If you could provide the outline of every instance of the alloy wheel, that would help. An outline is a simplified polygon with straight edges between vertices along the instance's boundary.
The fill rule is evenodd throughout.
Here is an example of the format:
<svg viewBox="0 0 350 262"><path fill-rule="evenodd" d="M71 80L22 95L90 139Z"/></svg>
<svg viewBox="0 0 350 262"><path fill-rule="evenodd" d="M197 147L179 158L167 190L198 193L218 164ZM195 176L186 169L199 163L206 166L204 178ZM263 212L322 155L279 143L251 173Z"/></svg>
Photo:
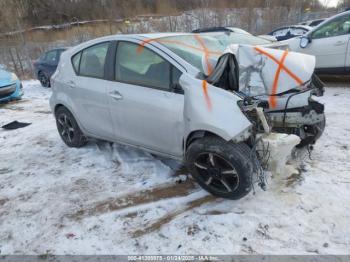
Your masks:
<svg viewBox="0 0 350 262"><path fill-rule="evenodd" d="M239 184L239 177L237 172L235 168L223 157L217 154L209 152L205 152L200 154L196 159L194 165L197 171L201 175L199 176L203 183L215 190L224 193L229 193L233 192L238 188Z"/></svg>
<svg viewBox="0 0 350 262"><path fill-rule="evenodd" d="M67 115L63 113L64 114L60 114L57 120L58 124L58 129L61 135L67 142L72 143L75 134L75 130L73 126L71 121Z"/></svg>

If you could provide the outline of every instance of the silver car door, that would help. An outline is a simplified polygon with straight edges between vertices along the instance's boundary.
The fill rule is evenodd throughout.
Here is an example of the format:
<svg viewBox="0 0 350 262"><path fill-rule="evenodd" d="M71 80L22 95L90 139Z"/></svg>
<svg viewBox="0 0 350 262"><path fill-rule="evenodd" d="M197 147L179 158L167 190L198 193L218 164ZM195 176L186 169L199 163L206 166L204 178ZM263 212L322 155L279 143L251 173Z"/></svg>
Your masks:
<svg viewBox="0 0 350 262"><path fill-rule="evenodd" d="M312 41L306 48L301 50L301 52L317 56L316 57L316 68L333 69L338 68L338 72L342 71L346 62L346 55L347 49L350 33L349 29L350 27L350 14L340 16L333 19L317 28L311 35Z"/></svg>
<svg viewBox="0 0 350 262"><path fill-rule="evenodd" d="M180 93L172 92L171 86L171 82L175 82L179 79L181 72L171 64L162 56L157 53L157 49L151 49L144 47L140 50L140 45L127 41L119 41L117 46L115 68L115 81L111 81L108 86L109 103L112 117L116 132L117 139L130 144L171 155L178 156L182 156L182 146L184 127L183 115L184 99L184 95Z"/></svg>
<svg viewBox="0 0 350 262"><path fill-rule="evenodd" d="M87 48L78 53L73 56L72 61L76 75L67 81L69 91L69 95L74 104L74 110L78 119L84 130L90 134L100 138L113 139L114 131L109 110L108 99L106 93L106 88L108 81L104 79L105 77L105 64L109 46L109 42L103 42Z"/></svg>

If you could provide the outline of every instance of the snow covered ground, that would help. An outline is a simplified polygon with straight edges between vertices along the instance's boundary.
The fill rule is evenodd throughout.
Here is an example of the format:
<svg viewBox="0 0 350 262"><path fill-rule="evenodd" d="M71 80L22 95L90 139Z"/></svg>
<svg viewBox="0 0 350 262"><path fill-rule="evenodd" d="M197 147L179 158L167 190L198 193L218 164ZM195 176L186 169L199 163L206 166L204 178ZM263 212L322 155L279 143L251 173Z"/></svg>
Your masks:
<svg viewBox="0 0 350 262"><path fill-rule="evenodd" d="M25 128L10 131L0 130L0 254L204 254L350 254L350 88L329 88L321 100L326 103L327 125L325 133L315 148L311 160L307 158L300 174L295 174L288 178L275 178L270 181L266 193L256 187L256 195L252 193L240 201L216 199L210 196L182 174L183 170L175 170L173 162L156 158L145 152L105 142L92 142L82 149L72 149L65 146L58 135L48 103L51 89L43 89L37 81L24 82L25 95L22 101L0 106L0 126L15 120L33 123Z"/></svg>

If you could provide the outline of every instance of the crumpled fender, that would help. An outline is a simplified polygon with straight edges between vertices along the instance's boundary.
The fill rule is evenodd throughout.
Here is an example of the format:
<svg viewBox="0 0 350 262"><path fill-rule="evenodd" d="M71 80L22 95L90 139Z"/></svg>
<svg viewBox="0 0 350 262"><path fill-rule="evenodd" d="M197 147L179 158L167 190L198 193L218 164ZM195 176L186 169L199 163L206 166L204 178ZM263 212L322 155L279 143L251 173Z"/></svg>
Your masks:
<svg viewBox="0 0 350 262"><path fill-rule="evenodd" d="M234 54L238 62L239 68L239 90L250 96L266 94L267 95L282 93L299 86L305 83L311 79L315 69L315 57L299 53L262 47L257 47L246 45L238 45L232 44L225 50L225 54L229 53Z"/></svg>
<svg viewBox="0 0 350 262"><path fill-rule="evenodd" d="M197 79L190 77L186 74L183 74L180 79L180 84L184 90L185 95L184 104L185 136L186 139L190 133L194 131L209 131L221 137L227 141L232 140L246 131L253 125L251 123L241 111L237 103L241 99L233 93L229 92L206 83L206 92L204 91L203 84L203 80Z"/></svg>

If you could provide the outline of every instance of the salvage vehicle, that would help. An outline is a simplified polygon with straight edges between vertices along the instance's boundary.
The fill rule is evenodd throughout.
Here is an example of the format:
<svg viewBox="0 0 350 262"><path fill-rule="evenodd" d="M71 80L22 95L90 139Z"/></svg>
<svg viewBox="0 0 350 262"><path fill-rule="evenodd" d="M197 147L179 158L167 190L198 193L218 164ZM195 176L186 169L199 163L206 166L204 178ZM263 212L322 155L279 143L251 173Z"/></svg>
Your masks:
<svg viewBox="0 0 350 262"><path fill-rule="evenodd" d="M348 75L350 72L350 16L350 11L345 11L326 20L303 36L298 38L290 39L283 42L289 45L290 50L306 54L313 55L316 57L316 72L319 74L331 74Z"/></svg>
<svg viewBox="0 0 350 262"><path fill-rule="evenodd" d="M240 44L245 44L264 45L268 45L272 43L277 41L278 40L274 37L270 35L260 35L256 36L240 28L234 27L210 27L206 28L200 28L192 31L192 33L225 33L226 35L230 35L233 41L233 43Z"/></svg>
<svg viewBox="0 0 350 262"><path fill-rule="evenodd" d="M43 54L33 63L35 74L37 78L40 82L43 87L50 87L50 81L51 77L55 71L59 62L61 54L67 49L65 48L56 48L58 49L53 49L48 51Z"/></svg>
<svg viewBox="0 0 350 262"><path fill-rule="evenodd" d="M12 100L20 100L23 94L23 88L21 83L16 74L0 69L0 103L8 102Z"/></svg>
<svg viewBox="0 0 350 262"><path fill-rule="evenodd" d="M315 61L314 57L282 50L246 45L232 45L228 47L215 37L203 34L162 33L139 35L114 35L92 40L69 49L62 54L61 60L55 73L52 77L52 95L49 102L55 117L58 131L64 143L70 147L83 147L89 138L96 138L136 147L158 155L169 157L184 162L191 174L203 188L217 196L233 199L238 199L248 194L256 181L263 189L265 186L265 174L262 170L268 153L266 141L276 136L277 131L297 138L296 145L301 140L305 145L314 143L323 131L324 114L322 105L312 100L311 95L322 95L323 87L313 75Z"/></svg>

